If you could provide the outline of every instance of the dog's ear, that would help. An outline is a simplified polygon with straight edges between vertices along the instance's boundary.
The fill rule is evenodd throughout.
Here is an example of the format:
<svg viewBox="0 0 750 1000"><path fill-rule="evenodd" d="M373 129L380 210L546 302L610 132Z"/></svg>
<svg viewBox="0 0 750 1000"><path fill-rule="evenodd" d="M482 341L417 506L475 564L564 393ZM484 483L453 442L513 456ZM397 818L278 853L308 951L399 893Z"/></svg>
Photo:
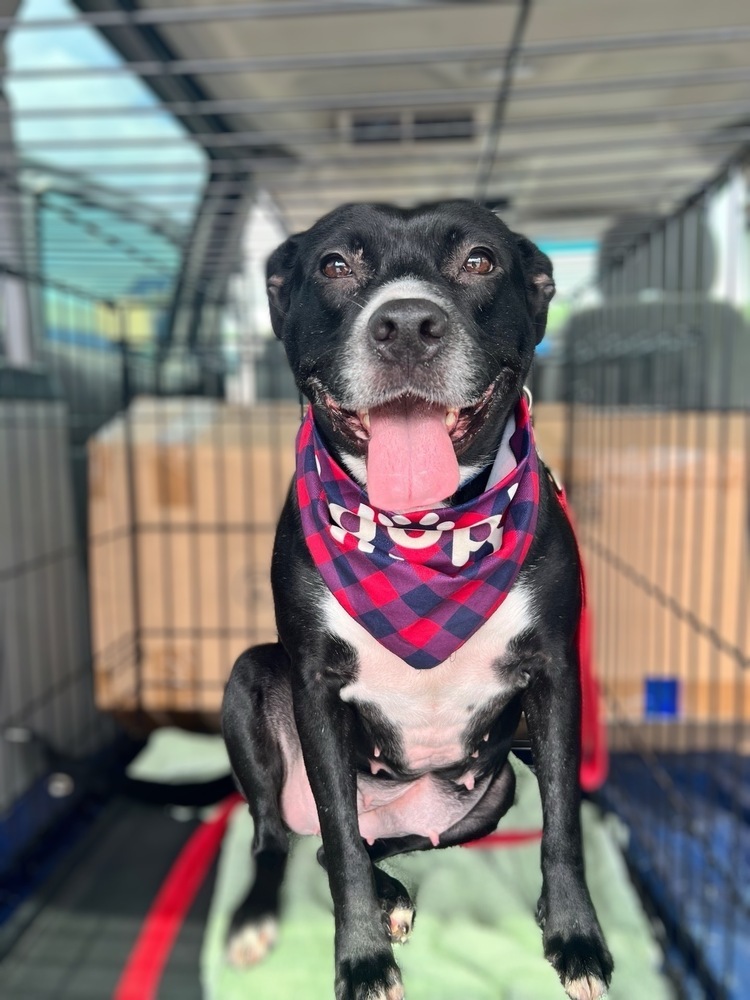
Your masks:
<svg viewBox="0 0 750 1000"><path fill-rule="evenodd" d="M281 339L283 326L289 303L289 286L291 275L297 261L300 233L290 237L274 251L268 259L266 267L266 284L272 328L277 338Z"/></svg>
<svg viewBox="0 0 750 1000"><path fill-rule="evenodd" d="M525 280L527 301L536 332L536 344L541 342L546 328L548 305L555 293L552 264L549 258L537 246L520 234L514 234L521 258L521 262Z"/></svg>

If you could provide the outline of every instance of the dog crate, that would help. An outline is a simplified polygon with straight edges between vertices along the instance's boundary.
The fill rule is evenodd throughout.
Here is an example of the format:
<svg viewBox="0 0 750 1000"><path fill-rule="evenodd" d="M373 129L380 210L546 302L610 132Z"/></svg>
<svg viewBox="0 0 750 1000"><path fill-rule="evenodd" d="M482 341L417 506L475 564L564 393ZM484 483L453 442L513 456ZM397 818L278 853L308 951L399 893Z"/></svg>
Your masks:
<svg viewBox="0 0 750 1000"><path fill-rule="evenodd" d="M288 0L220 4L109 0L26 0L0 9L4 59L0 132L0 994L82 1000L114 995L119 973L164 872L198 820L165 813L160 791L135 788L123 770L151 732L170 726L213 733L227 672L243 647L275 636L267 575L274 525L288 486L301 404L264 309L263 261L276 244L344 200L414 203L458 196L479 199L540 244L555 262L559 290L532 377L535 420L543 456L568 484L590 578L597 662L610 733L611 775L598 800L618 832L677 996L738 999L748 972L748 583L750 440L747 58L750 24L745 3L534 3L527 0ZM199 895L194 925L162 979L159 997L198 995L197 955L209 901Z"/></svg>
<svg viewBox="0 0 750 1000"><path fill-rule="evenodd" d="M610 712L612 768L603 798L626 822L629 833L628 856L671 938L673 960L685 962L708 996L740 996L748 954L748 815L747 811L750 636L747 617L750 502L750 338L746 324L750 266L747 233L747 160L742 157L668 219L641 219L613 226L601 243L598 303L577 310L567 330L568 478L591 577L599 675Z"/></svg>

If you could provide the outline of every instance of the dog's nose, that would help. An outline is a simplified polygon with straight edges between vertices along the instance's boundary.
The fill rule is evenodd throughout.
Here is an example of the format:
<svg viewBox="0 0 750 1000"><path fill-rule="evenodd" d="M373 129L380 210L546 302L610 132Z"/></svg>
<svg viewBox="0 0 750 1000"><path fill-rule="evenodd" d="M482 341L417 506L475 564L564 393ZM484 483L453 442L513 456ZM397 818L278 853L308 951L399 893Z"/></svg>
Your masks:
<svg viewBox="0 0 750 1000"><path fill-rule="evenodd" d="M379 351L395 361L408 352L418 359L423 359L432 355L439 349L442 339L448 330L448 315L435 303L426 299L395 299L384 303L375 310L368 323L368 330Z"/></svg>

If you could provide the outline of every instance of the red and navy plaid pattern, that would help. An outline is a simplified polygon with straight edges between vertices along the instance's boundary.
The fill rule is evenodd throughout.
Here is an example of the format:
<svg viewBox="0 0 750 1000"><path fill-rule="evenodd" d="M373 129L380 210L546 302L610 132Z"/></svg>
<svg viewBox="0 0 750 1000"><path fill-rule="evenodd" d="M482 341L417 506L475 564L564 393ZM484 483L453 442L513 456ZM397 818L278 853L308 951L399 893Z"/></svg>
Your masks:
<svg viewBox="0 0 750 1000"><path fill-rule="evenodd" d="M539 470L528 407L522 398L516 412L516 429L509 442L518 463L512 473L475 500L459 506L403 514L373 510L364 490L343 471L327 452L309 411L298 433L296 486L303 529L310 553L327 586L344 609L385 647L415 668L432 668L447 659L495 612L509 592L528 551L536 525L539 497Z"/></svg>

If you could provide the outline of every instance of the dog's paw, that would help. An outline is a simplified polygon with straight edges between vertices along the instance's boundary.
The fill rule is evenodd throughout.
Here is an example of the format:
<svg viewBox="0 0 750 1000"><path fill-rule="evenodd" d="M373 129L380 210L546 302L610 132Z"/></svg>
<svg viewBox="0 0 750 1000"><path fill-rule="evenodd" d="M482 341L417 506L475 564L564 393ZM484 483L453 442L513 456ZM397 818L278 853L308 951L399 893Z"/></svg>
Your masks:
<svg viewBox="0 0 750 1000"><path fill-rule="evenodd" d="M607 996L607 987L600 979L586 977L569 982L563 985L566 991L566 995L573 1000L601 1000Z"/></svg>
<svg viewBox="0 0 750 1000"><path fill-rule="evenodd" d="M239 968L245 968L253 966L262 961L275 945L278 934L278 920L272 916L265 916L233 927L229 935L227 945L227 961L233 966Z"/></svg>
<svg viewBox="0 0 750 1000"><path fill-rule="evenodd" d="M404 1000L404 991L399 970L392 957L388 955L369 959L354 961L342 961L338 966L336 980L336 1000Z"/></svg>
<svg viewBox="0 0 750 1000"><path fill-rule="evenodd" d="M574 1000L603 1000L606 996L613 969L613 961L600 932L597 927L588 935L577 934L565 938L561 935L552 935L545 942L545 955L557 972L567 996Z"/></svg>
<svg viewBox="0 0 750 1000"><path fill-rule="evenodd" d="M405 887L395 877L376 867L375 872L376 887L382 913L384 926L389 939L393 943L403 944L407 942L412 931L416 914L414 905Z"/></svg>
<svg viewBox="0 0 750 1000"><path fill-rule="evenodd" d="M383 902L383 907L386 920L386 927L389 938L392 943L404 944L408 941L413 927L415 912L413 905L397 904L391 908L389 904Z"/></svg>

